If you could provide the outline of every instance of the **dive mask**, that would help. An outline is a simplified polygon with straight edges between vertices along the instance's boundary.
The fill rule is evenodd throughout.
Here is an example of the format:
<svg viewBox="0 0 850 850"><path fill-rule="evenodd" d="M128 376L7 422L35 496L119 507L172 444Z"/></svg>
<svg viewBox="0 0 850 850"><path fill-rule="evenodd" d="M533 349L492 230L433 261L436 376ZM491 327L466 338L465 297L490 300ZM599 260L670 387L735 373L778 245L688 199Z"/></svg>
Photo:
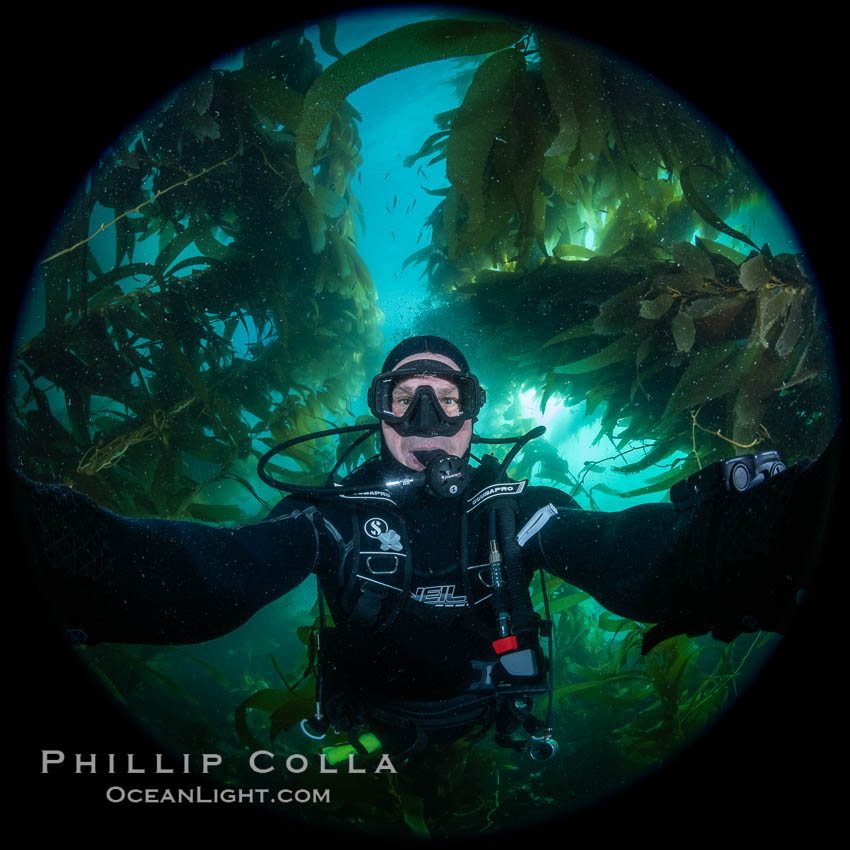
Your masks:
<svg viewBox="0 0 850 850"><path fill-rule="evenodd" d="M428 359L422 359L406 363L398 369L377 375L373 380L367 394L367 402L374 416L390 425L402 436L454 436L467 420L476 418L486 399L486 394L474 375L451 369L446 363ZM409 377L439 377L452 382L457 391L437 393L431 386L418 386L413 393L393 391Z"/></svg>

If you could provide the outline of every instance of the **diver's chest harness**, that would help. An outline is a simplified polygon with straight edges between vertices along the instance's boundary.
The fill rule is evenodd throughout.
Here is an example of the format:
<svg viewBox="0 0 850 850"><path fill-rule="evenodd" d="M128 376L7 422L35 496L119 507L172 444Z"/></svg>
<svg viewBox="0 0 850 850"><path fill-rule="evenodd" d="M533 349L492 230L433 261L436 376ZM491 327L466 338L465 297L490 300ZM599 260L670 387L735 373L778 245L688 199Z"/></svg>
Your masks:
<svg viewBox="0 0 850 850"><path fill-rule="evenodd" d="M428 630L462 618L478 633L490 631L490 652L468 659L469 679L465 694L448 701L430 716L424 712L415 723L411 715L413 703L400 700L375 710L385 723L393 717L415 729L420 744L429 737L422 729L438 729L479 710L496 729L496 741L505 746L530 750L535 758L547 757L556 751L550 727L531 714L535 698L551 692L550 663L540 648L540 636L551 635L551 624L534 612L516 530L516 499L526 487L527 481L504 481L484 487L459 503L460 558L429 573L416 563L418 548L413 546L406 516L380 491L342 497L349 504L351 539L341 550L336 607L352 634L381 634L400 622L424 624L423 639L427 640ZM321 733L332 722L337 726L333 710L317 701L316 714L301 726ZM522 726L533 736L529 742L509 737ZM488 455L479 469L494 471L498 464ZM526 525L526 530L541 520L537 514ZM456 541L456 530L447 528L443 531ZM486 542L479 529L488 529ZM324 670L320 659L318 676Z"/></svg>
<svg viewBox="0 0 850 850"><path fill-rule="evenodd" d="M363 634L387 631L400 619L411 615L412 606L444 611L490 607L492 613L484 618L492 631L487 657L470 659L470 682L465 695L435 703L431 714L420 718L416 739L421 745L424 728L451 728L458 714L458 699L464 710L473 706L496 727L496 741L506 747L529 751L534 759L550 758L558 750L552 734L551 628L542 569L540 575L547 615L544 620L534 612L518 540L531 535L545 520L546 509L537 512L517 534L517 499L528 482L506 480L506 467L526 442L543 433L542 426L521 437L500 439L475 438L479 442L510 442L515 444L501 464L488 454L481 462L479 482L493 472L490 484L466 497L468 468L464 461L440 451L416 453L427 466L422 472L406 472L403 480L386 481L369 486L331 483L337 464L324 488L286 486L264 474L263 467L273 454L304 438L288 442L266 454L257 469L261 478L277 487L350 506L352 540L341 546L335 603L348 626ZM409 533L400 505L408 494L425 487L431 495L462 497L459 508L460 538L458 570L437 576L426 585L422 571L416 572ZM319 584L319 626L315 715L302 722L302 729L312 737L323 737L332 722L339 729L334 710L325 704L322 639L332 637L326 624L324 596ZM486 562L470 563L470 525L487 528ZM535 697L549 694L546 722L532 715ZM395 713L410 724L407 708L414 704L399 699ZM332 430L307 437L371 428L364 425ZM530 735L530 741L509 737L522 726ZM540 636L549 638L548 659L542 654ZM385 718L391 713L385 703L380 708ZM476 545L474 555L478 556L484 547Z"/></svg>
<svg viewBox="0 0 850 850"><path fill-rule="evenodd" d="M496 495L512 497L523 493L526 481L487 486L470 498L458 503L458 510L450 513L444 511L439 520L430 522L412 538L411 527L415 530L418 520L407 515L378 494L348 497L351 540L342 547L337 582L339 590L337 598L347 622L360 631L380 632L418 611L418 619L438 623L441 618L427 617L426 611L449 614L469 609L483 612L490 606L494 591L491 559L485 554L481 539L482 515ZM452 542L441 546L427 539L443 535ZM465 538L455 558L458 530ZM431 543L432 551L427 551L423 543Z"/></svg>

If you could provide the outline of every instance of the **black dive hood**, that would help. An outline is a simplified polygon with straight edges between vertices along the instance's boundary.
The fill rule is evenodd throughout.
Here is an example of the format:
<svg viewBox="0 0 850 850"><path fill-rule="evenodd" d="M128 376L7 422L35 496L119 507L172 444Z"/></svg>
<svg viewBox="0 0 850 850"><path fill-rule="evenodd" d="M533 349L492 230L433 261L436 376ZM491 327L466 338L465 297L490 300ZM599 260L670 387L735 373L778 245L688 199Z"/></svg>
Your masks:
<svg viewBox="0 0 850 850"><path fill-rule="evenodd" d="M380 425L376 423L335 428L312 433L291 439L273 448L258 460L257 474L263 482L274 488L315 499L329 499L343 497L354 498L358 495L376 497L384 496L398 504L405 504L423 492L439 498L457 498L466 490L472 471L465 459L451 455L441 450L425 450L412 452L426 468L420 471L409 469L393 458L389 461L382 458L375 469L381 473L362 484L343 484L334 482L334 477L347 456L354 448L379 430ZM274 456L299 443L337 434L356 432L365 431L342 454L328 476L324 486L294 485L271 477L265 470L267 464ZM500 438L484 438L473 434L472 443L504 444L511 443L515 444L501 464L496 482L503 478L509 464L527 442L543 434L546 427L540 426L521 436Z"/></svg>

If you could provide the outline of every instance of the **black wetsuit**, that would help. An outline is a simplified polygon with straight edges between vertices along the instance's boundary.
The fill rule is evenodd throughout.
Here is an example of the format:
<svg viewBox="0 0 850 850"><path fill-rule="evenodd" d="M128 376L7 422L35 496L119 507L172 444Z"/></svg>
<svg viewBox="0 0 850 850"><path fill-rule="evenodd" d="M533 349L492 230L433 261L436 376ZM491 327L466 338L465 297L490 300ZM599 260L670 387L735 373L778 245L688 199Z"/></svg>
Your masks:
<svg viewBox="0 0 850 850"><path fill-rule="evenodd" d="M91 500L62 486L38 484L17 476L22 527L65 628L85 642L194 643L225 634L314 573L318 575L335 624L334 667L348 695L377 706L394 699L444 701L468 692L480 670L474 663L494 659L495 617L487 601L487 509L467 513L466 551L460 528L471 497L489 482L478 476L462 499L433 498L424 493L404 508L377 498L283 499L264 521L231 529L193 522L124 518L99 508ZM529 580L539 567L584 590L617 615L662 625L658 635L712 632L722 640L760 628L783 631L820 542L817 524L827 517L835 458L824 456L817 464L797 466L743 494L727 495L682 510L668 503L641 505L616 513L582 511L570 497L555 488L527 486L515 498L517 531L547 504L546 523L522 545L522 564ZM377 458L354 474L363 482L380 470ZM806 533L788 533L793 525Z"/></svg>

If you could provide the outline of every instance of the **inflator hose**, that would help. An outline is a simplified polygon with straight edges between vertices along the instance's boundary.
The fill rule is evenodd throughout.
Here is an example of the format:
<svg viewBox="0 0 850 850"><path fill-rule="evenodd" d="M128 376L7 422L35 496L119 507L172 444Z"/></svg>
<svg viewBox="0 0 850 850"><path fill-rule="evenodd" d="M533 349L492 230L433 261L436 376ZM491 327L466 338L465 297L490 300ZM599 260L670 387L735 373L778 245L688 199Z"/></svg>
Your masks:
<svg viewBox="0 0 850 850"><path fill-rule="evenodd" d="M516 520L513 506L509 503L496 506L500 526L504 574L511 602L511 623L514 634L531 634L536 638L538 631L538 616L533 609L528 588L528 581L523 569L521 559L521 550L516 538Z"/></svg>

